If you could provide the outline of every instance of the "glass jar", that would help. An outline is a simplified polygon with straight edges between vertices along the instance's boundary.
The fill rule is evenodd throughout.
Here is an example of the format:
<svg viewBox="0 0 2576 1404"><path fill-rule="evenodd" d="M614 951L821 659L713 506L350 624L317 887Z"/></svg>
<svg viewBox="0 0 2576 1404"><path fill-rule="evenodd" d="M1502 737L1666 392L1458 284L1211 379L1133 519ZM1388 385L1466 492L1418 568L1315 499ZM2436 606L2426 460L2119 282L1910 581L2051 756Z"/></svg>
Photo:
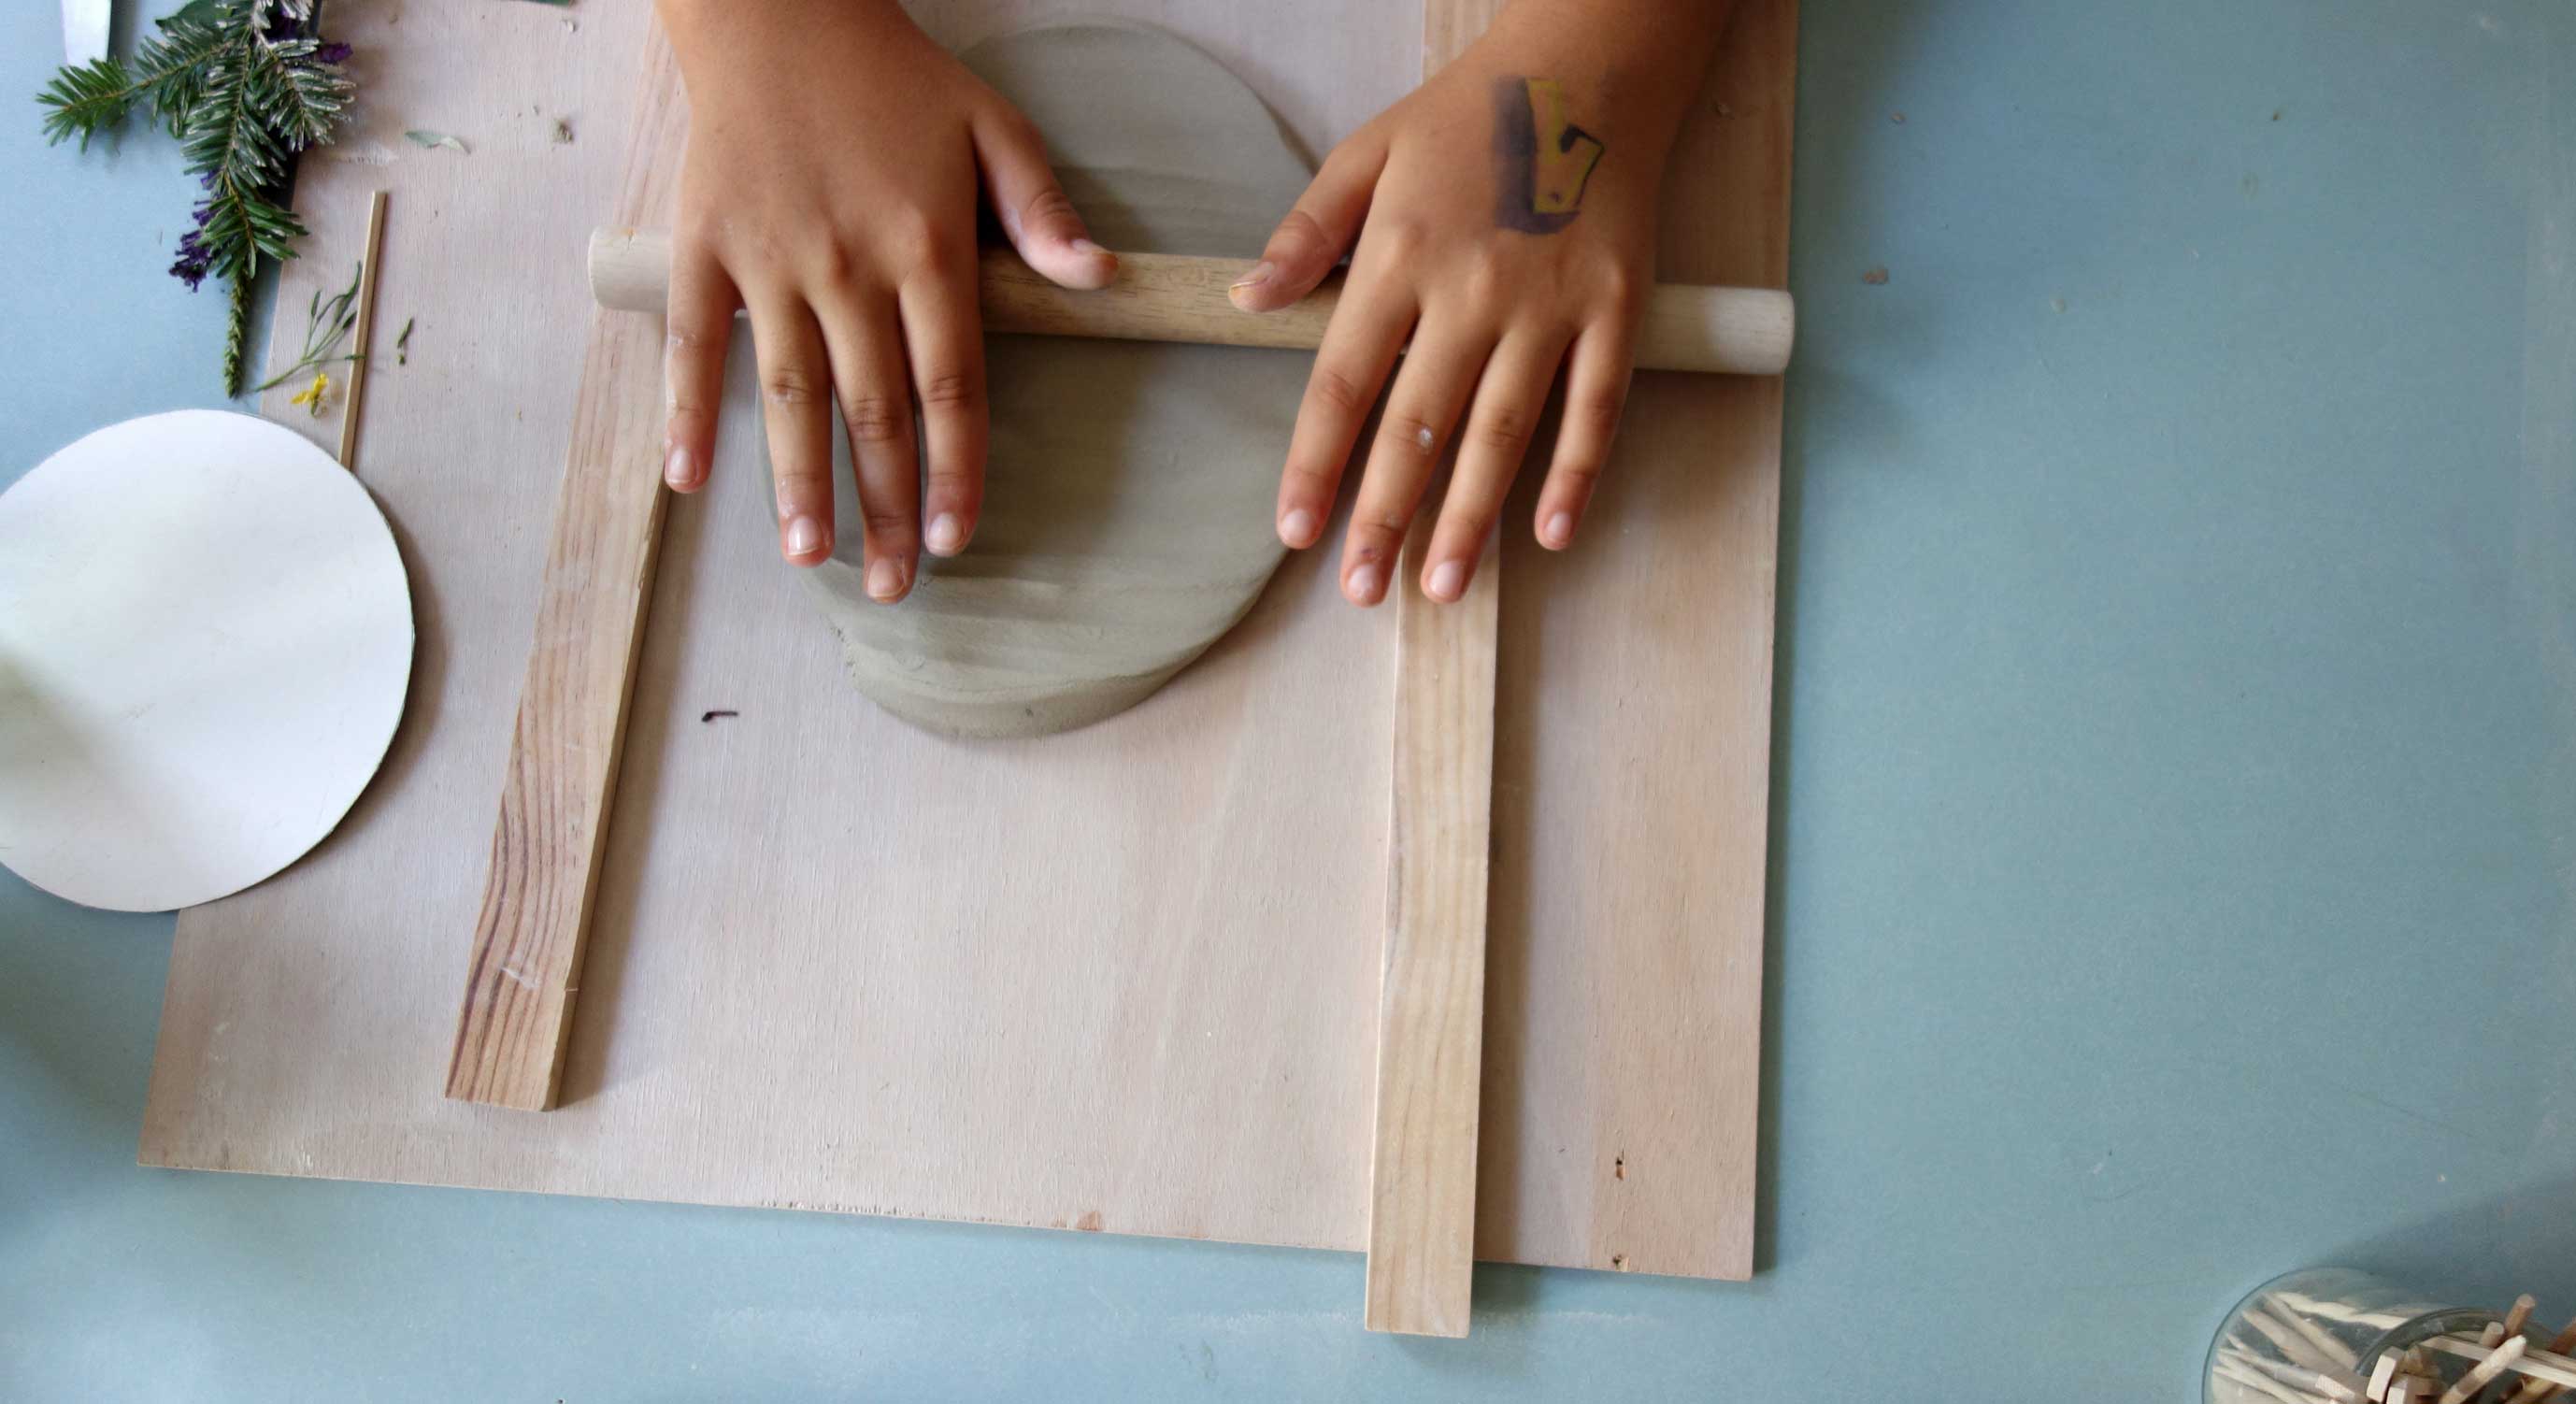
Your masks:
<svg viewBox="0 0 2576 1404"><path fill-rule="evenodd" d="M2232 1311L2214 1341L2206 1364L2205 1404L2359 1404L2374 1385L2386 1392L2394 1378L2398 1389L2383 1396L2403 1399L2408 1376L2430 1382L2414 1388L2436 1392L2473 1367L2470 1361L2423 1345L2436 1337L2479 1337L2491 1323L2500 1327L2503 1319L2495 1312L2428 1301L2377 1276L2351 1269L2325 1268L2289 1273L2253 1291Z"/></svg>

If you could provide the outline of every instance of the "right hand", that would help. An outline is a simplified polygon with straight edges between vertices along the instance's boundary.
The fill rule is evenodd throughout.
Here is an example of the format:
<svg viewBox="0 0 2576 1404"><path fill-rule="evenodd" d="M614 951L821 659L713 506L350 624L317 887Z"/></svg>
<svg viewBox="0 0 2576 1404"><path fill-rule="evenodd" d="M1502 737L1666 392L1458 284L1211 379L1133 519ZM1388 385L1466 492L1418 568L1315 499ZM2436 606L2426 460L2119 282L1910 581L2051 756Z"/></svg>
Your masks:
<svg viewBox="0 0 2576 1404"><path fill-rule="evenodd" d="M693 115L674 241L668 320L666 482L684 494L704 486L710 467L735 310L749 309L774 476L780 551L791 564L816 565L833 553L832 406L837 399L856 463L869 596L899 601L913 586L920 548L951 556L972 537L980 503L987 432L976 244L978 173L1004 233L1031 267L1064 287L1099 288L1115 276L1116 258L1092 243L1048 166L1040 136L1024 116L917 29L892 0L660 0L688 86Z"/></svg>

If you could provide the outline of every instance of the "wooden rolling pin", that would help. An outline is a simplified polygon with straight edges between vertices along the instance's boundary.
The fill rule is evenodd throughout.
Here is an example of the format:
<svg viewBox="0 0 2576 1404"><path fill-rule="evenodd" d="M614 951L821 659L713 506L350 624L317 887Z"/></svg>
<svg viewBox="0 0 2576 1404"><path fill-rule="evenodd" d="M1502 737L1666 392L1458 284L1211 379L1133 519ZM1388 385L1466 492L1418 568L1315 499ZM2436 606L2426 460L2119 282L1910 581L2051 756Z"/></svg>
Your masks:
<svg viewBox="0 0 2576 1404"><path fill-rule="evenodd" d="M1341 287L1339 271L1293 307L1266 314L1245 313L1228 301L1227 288L1246 266L1244 260L1134 253L1121 254L1118 278L1105 289L1074 292L1047 281L1007 250L987 250L980 259L980 294L985 327L994 332L1312 350L1319 346ZM1795 333L1792 295L1776 290L1661 284L1651 290L1640 331L1636 362L1641 369L1762 375L1780 375L1788 364ZM666 310L670 262L667 231L607 228L593 232L588 259L588 278L596 301L605 308L659 314Z"/></svg>

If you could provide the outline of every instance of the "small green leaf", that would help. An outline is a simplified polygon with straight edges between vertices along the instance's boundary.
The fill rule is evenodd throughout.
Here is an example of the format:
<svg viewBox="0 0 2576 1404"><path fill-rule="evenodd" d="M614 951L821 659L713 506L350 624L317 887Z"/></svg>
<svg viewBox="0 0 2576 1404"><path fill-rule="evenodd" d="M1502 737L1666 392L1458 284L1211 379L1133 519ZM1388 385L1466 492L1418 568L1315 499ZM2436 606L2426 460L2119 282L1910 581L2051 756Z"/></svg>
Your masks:
<svg viewBox="0 0 2576 1404"><path fill-rule="evenodd" d="M417 145L427 149L450 148L462 154L470 154L470 149L463 140L453 135L424 129L413 129L405 131L404 136Z"/></svg>
<svg viewBox="0 0 2576 1404"><path fill-rule="evenodd" d="M358 356L340 354L340 347L355 323L354 300L363 278L364 266L362 262L353 265L352 277L344 288L326 299L318 286L309 305L308 322L302 352L290 366L253 389L257 394L340 361L357 362Z"/></svg>
<svg viewBox="0 0 2576 1404"><path fill-rule="evenodd" d="M182 24L214 25L222 16L222 0L190 0L177 11L156 21L157 27L166 30Z"/></svg>

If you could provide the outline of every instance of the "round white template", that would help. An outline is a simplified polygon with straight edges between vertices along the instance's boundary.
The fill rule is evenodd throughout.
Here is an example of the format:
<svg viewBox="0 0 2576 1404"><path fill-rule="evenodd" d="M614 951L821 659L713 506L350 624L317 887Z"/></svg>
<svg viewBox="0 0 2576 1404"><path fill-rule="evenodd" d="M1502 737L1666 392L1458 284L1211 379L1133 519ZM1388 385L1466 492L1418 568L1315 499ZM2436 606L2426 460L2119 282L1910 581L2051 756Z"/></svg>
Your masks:
<svg viewBox="0 0 2576 1404"><path fill-rule="evenodd" d="M45 890L90 907L164 911L222 897L275 874L327 836L379 766L402 712L414 649L406 570L385 519L368 493L326 453L289 429L249 415L181 410L109 425L64 448L0 494L0 862Z"/></svg>

